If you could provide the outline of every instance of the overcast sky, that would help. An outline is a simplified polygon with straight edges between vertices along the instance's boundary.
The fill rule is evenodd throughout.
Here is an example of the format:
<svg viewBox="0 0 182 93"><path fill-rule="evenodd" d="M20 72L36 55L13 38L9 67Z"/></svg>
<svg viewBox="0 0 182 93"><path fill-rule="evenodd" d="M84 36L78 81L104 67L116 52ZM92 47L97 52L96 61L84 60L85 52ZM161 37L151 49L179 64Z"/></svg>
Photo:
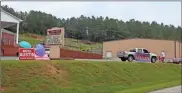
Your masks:
<svg viewBox="0 0 182 93"><path fill-rule="evenodd" d="M181 2L158 2L160 1L152 2L128 2L124 1L120 2L113 1L113 2L87 2L75 2L71 1L67 2L63 1L57 2L39 2L17 1L12 2L8 1L4 1L3 0L2 5L7 5L13 8L17 11L22 11L39 10L43 12L49 13L59 18L78 17L81 15L88 16L93 16L91 15L98 16L108 16L108 17L120 19L124 21L127 21L131 19L134 19L142 21L150 21L148 22L156 21L159 23L163 22L163 23L167 25L171 24L175 26L181 26Z"/></svg>

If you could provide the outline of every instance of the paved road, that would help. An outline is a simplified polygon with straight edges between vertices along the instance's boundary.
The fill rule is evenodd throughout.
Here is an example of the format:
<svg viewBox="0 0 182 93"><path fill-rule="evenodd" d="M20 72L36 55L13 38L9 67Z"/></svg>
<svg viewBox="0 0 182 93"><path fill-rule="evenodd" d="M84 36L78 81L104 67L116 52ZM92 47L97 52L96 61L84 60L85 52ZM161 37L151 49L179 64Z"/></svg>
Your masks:
<svg viewBox="0 0 182 93"><path fill-rule="evenodd" d="M121 62L121 60L113 59L115 60L111 59L113 60L109 59L74 59L77 60L82 60L95 61L117 61ZM5 60L17 60L19 58L17 57L3 57L0 59Z"/></svg>
<svg viewBox="0 0 182 93"><path fill-rule="evenodd" d="M3 57L0 59L5 60L17 60L19 58L17 57Z"/></svg>
<svg viewBox="0 0 182 93"><path fill-rule="evenodd" d="M111 59L76 59L74 60L79 60L92 61L117 61L121 62L121 60L119 60L113 59L115 60Z"/></svg>
<svg viewBox="0 0 182 93"><path fill-rule="evenodd" d="M182 93L182 88L181 90L182 86L174 86L176 87L167 88L155 91L149 92L147 93Z"/></svg>
<svg viewBox="0 0 182 93"><path fill-rule="evenodd" d="M114 59L74 59L77 60L81 60L90 61L94 61L107 62L122 62L120 59L116 58ZM152 63L150 62L141 62L144 63ZM137 61L133 61L136 62L137 62ZM127 60L126 62L128 62ZM138 62L138 63L139 63L140 62Z"/></svg>

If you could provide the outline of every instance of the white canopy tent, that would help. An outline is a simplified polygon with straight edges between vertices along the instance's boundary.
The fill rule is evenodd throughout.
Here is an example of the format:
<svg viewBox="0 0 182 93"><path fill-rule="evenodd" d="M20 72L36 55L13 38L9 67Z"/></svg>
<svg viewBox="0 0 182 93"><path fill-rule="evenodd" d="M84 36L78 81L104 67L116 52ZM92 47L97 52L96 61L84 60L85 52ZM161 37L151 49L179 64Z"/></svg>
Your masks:
<svg viewBox="0 0 182 93"><path fill-rule="evenodd" d="M16 42L18 45L19 35L19 28L20 22L21 22L23 21L19 18L18 18L15 16L5 11L1 8L1 29L9 27L15 25L17 25L16 38Z"/></svg>

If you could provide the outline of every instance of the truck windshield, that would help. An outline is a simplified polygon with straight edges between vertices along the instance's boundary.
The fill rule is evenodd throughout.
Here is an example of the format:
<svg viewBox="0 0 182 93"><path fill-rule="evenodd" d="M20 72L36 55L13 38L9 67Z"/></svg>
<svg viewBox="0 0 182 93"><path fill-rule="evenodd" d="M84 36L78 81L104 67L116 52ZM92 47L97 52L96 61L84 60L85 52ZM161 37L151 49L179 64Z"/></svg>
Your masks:
<svg viewBox="0 0 182 93"><path fill-rule="evenodd" d="M142 49L137 49L139 50L136 52L141 53L144 51Z"/></svg>
<svg viewBox="0 0 182 93"><path fill-rule="evenodd" d="M45 49L45 51L50 51L50 49Z"/></svg>
<svg viewBox="0 0 182 93"><path fill-rule="evenodd" d="M135 49L131 49L130 52L136 52L136 50Z"/></svg>
<svg viewBox="0 0 182 93"><path fill-rule="evenodd" d="M149 53L149 51L145 49L143 49L144 53Z"/></svg>

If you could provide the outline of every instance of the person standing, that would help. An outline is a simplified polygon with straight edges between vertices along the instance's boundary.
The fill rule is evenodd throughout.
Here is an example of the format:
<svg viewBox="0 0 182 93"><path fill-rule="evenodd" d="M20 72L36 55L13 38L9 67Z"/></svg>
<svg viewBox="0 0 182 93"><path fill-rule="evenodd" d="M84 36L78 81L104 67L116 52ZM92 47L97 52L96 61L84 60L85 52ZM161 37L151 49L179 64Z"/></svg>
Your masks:
<svg viewBox="0 0 182 93"><path fill-rule="evenodd" d="M161 52L162 58L161 56L161 61L164 62L165 58L166 55L164 51Z"/></svg>

